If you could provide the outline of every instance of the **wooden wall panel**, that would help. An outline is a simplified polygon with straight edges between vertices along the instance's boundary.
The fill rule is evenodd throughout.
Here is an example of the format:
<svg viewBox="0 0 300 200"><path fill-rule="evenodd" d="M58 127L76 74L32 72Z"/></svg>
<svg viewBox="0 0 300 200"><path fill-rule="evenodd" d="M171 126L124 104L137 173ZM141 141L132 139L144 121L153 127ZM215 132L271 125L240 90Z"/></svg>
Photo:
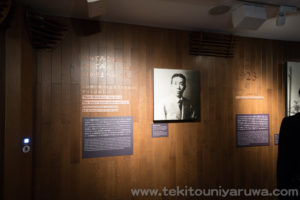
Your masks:
<svg viewBox="0 0 300 200"><path fill-rule="evenodd" d="M0 164L0 198L3 198L3 181L4 169L3 171L4 165L4 153L5 127L5 31L1 29L0 30Z"/></svg>
<svg viewBox="0 0 300 200"><path fill-rule="evenodd" d="M37 117L35 185L34 189L35 199L132 199L130 188L169 188L189 186L203 188L267 188L272 189L276 187L276 170L277 148L273 143L273 135L279 132L280 123L285 114L284 108L285 96L284 63L290 59L294 60L300 58L299 51L290 48L300 49L299 43L295 43L258 39L238 38L235 56L231 59L188 55L188 32L106 23L102 27L102 32L89 36L77 36L71 31L62 45L50 52L37 52ZM151 138L151 126L153 122L153 67L201 70L201 121L191 123L169 123L169 138ZM81 159L81 121L83 116L129 116L134 117L134 154L130 156L122 156L86 159ZM84 84L90 85L94 80L90 77L85 84L82 78L83 66L87 65L89 73L95 71L95 61L90 58L97 56L104 56L107 70L121 73L131 68L131 90L119 91L126 98L130 100L130 105L121 107L119 113L81 113L81 89ZM236 148L235 114L255 114L270 113L270 146ZM235 96L263 96L264 100L237 100ZM102 80L98 79L96 84L108 86L113 83L109 79ZM105 94L109 91L105 89L101 92Z"/></svg>
<svg viewBox="0 0 300 200"><path fill-rule="evenodd" d="M28 137L32 138L35 127L34 124L34 104L35 100L34 87L35 77L34 79L35 69L34 54L26 34L22 21L22 9L16 8L16 14L11 20L10 26L5 33L5 41L3 46L5 49L5 104L5 118L4 153L4 174L3 181L4 185L2 194L4 199L10 199L14 200L21 199L32 199L32 151L26 154L22 153L22 140L24 137Z"/></svg>

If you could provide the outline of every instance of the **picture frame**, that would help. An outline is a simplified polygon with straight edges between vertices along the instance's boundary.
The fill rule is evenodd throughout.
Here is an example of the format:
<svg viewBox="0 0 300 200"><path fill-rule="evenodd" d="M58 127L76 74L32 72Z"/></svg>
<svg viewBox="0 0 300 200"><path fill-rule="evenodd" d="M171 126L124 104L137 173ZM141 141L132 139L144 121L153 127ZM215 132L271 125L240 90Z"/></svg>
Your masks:
<svg viewBox="0 0 300 200"><path fill-rule="evenodd" d="M294 62L288 61L286 67L286 115L289 116L295 115L296 113L300 112L300 62Z"/></svg>
<svg viewBox="0 0 300 200"><path fill-rule="evenodd" d="M153 74L154 94L154 122L163 122L194 121L200 121L200 71L196 70L170 69L154 68Z"/></svg>

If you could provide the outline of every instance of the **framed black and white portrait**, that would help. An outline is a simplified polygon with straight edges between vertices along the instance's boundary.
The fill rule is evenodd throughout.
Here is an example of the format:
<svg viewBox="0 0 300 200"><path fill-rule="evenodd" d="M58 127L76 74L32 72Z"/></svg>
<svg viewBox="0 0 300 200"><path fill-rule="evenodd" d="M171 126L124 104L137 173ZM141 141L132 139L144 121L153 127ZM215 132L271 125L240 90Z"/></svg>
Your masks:
<svg viewBox="0 0 300 200"><path fill-rule="evenodd" d="M200 120L200 72L196 70L187 70L169 69L165 69L155 68L154 71L154 121L196 121Z"/></svg>
<svg viewBox="0 0 300 200"><path fill-rule="evenodd" d="M300 112L300 62L287 62L287 82L286 95L287 93L286 100L286 104L287 116L291 116L299 112Z"/></svg>

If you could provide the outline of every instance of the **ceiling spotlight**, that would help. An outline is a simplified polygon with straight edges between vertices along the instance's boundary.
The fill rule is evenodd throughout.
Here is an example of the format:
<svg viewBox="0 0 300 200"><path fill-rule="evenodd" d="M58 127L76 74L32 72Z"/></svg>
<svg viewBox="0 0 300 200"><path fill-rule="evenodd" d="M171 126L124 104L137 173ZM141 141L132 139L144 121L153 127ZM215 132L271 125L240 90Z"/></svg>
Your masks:
<svg viewBox="0 0 300 200"><path fill-rule="evenodd" d="M221 6L217 6L210 9L209 12L210 15L221 15L227 13L231 8L230 6L224 5L219 5Z"/></svg>
<svg viewBox="0 0 300 200"><path fill-rule="evenodd" d="M279 12L277 16L276 23L277 26L281 26L285 25L286 17L284 12Z"/></svg>

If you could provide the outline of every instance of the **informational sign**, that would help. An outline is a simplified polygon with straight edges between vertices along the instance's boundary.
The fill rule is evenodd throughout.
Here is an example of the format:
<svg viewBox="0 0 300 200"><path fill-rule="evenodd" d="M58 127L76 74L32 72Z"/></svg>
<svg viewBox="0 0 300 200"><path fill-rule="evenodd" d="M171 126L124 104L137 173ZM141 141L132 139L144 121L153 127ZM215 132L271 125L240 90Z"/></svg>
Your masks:
<svg viewBox="0 0 300 200"><path fill-rule="evenodd" d="M236 117L236 124L237 142L237 146L258 146L269 145L269 115L267 114L237 114Z"/></svg>
<svg viewBox="0 0 300 200"><path fill-rule="evenodd" d="M168 137L168 124L166 123L154 123L156 124L152 124L152 137Z"/></svg>
<svg viewBox="0 0 300 200"><path fill-rule="evenodd" d="M82 158L91 158L108 156L127 155L133 155L133 117L86 117L82 119Z"/></svg>
<svg viewBox="0 0 300 200"><path fill-rule="evenodd" d="M118 112L119 110L120 105L127 105L129 104L129 100L124 100L122 99L122 95L82 95L82 112Z"/></svg>
<svg viewBox="0 0 300 200"><path fill-rule="evenodd" d="M274 145L278 145L279 143L279 134L274 134Z"/></svg>
<svg viewBox="0 0 300 200"><path fill-rule="evenodd" d="M122 51L118 51L114 57L106 55L106 50L101 49L99 55L95 52L89 52L90 55L88 57L88 51L83 53L81 57L81 79L80 83L81 87L81 112L85 114L92 113L115 113L120 112L124 113L128 107L131 101L131 90L136 89L135 87L132 87L132 69L131 62L125 62L123 59Z"/></svg>

